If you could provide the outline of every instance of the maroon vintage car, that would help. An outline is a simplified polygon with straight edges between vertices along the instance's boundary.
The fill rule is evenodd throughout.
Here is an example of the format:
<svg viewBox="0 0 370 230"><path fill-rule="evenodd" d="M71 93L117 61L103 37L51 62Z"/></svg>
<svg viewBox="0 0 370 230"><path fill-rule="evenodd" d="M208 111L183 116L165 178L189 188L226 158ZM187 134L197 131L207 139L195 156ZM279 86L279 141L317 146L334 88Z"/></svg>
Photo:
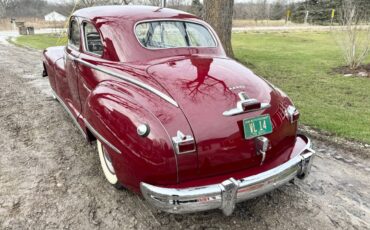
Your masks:
<svg viewBox="0 0 370 230"><path fill-rule="evenodd" d="M166 8L135 6L106 6L82 9L74 13L70 20L67 47L51 47L44 51L44 76L48 76L54 96L70 114L76 125L88 141L96 141L102 168L107 181L118 188L123 186L143 195L147 201L159 209L175 213L193 212L220 208L227 216L232 213L235 203L258 196L286 183L297 177L301 179L308 175L314 154L308 137L297 134L298 112L287 95L234 60L227 57L215 32L208 24L191 14Z"/></svg>

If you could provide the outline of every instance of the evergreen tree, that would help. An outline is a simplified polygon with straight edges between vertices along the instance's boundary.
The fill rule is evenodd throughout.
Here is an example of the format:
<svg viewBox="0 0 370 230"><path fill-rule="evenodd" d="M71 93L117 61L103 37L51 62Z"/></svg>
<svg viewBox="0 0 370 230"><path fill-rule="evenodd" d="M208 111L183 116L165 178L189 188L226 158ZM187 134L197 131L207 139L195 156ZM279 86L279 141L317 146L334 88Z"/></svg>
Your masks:
<svg viewBox="0 0 370 230"><path fill-rule="evenodd" d="M278 1L272 6L271 15L271 19L274 20L280 20L284 18L285 14L285 6L279 1Z"/></svg>
<svg viewBox="0 0 370 230"><path fill-rule="evenodd" d="M307 10L309 13L308 22L314 24L329 24L331 21L332 11L334 8L335 12L334 22L338 22L338 14L340 13L343 2L349 0L308 0L300 3L296 3L292 11L293 12L292 17L292 21L300 23L304 22L306 16ZM370 0L352 0L357 7L357 12L363 16L362 18L366 17L368 20L370 15Z"/></svg>

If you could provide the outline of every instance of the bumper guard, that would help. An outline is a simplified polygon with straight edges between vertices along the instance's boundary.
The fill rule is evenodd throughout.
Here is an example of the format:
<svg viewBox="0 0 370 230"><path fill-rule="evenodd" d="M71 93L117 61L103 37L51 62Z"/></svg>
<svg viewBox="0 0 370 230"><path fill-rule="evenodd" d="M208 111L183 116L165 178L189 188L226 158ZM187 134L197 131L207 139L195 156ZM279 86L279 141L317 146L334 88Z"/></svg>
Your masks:
<svg viewBox="0 0 370 230"><path fill-rule="evenodd" d="M221 209L225 215L231 215L235 207L236 203L253 198L268 192L280 186L285 184L296 177L300 179L304 179L309 174L314 156L315 151L311 149L311 141L307 138L307 144L298 155L285 163L274 168L259 174L237 180L233 178L226 180L219 184L215 184L204 186L179 189L158 187L142 182L140 185L141 191L146 200L155 207L161 210L172 213L188 213L216 209Z"/></svg>

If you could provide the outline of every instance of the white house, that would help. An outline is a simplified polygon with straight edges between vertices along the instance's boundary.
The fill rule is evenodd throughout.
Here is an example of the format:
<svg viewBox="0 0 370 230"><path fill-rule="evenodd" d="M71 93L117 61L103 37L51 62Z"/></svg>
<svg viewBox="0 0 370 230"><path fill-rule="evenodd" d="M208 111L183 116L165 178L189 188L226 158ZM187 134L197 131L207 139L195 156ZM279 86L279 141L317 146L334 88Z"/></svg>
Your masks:
<svg viewBox="0 0 370 230"><path fill-rule="evenodd" d="M68 18L63 15L55 11L52 12L44 16L46 22L47 21L55 21L59 22L62 21L66 21L67 19Z"/></svg>

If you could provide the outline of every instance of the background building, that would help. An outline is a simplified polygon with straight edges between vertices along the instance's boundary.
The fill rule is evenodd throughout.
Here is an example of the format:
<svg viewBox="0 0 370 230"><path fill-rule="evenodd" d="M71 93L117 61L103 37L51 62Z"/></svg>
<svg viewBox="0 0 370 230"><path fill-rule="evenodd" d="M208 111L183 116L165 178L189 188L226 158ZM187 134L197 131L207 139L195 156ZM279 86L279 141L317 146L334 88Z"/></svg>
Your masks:
<svg viewBox="0 0 370 230"><path fill-rule="evenodd" d="M59 22L68 20L67 19L67 17L55 11L52 12L44 16L46 22L47 21L54 21Z"/></svg>

